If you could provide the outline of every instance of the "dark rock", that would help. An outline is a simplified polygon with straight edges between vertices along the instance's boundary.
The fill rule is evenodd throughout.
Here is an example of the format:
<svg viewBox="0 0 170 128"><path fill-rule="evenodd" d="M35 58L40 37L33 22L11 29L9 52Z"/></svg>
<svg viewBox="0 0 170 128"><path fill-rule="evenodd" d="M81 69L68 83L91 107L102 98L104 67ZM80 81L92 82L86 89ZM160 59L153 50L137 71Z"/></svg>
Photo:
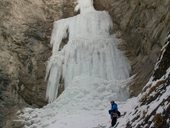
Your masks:
<svg viewBox="0 0 170 128"><path fill-rule="evenodd" d="M170 85L170 72L167 71L170 67L169 63L164 63L165 61L168 62L170 61L170 53L169 55L170 48L169 50L170 43L168 38L167 41L164 47L163 48L161 55L158 60L157 64L156 64L154 72L152 76L152 82L148 83L141 93L139 98L140 100L139 104L137 106L135 111L133 110L132 109L133 116L132 120L127 123L127 127L131 127L136 125L137 123L139 128L145 127L150 128L169 128L170 126L169 121L170 113L170 95L168 95L168 93ZM149 106L153 106L154 103L154 107L153 108ZM162 109L161 111L158 109ZM137 121L141 120L140 121L140 122Z"/></svg>

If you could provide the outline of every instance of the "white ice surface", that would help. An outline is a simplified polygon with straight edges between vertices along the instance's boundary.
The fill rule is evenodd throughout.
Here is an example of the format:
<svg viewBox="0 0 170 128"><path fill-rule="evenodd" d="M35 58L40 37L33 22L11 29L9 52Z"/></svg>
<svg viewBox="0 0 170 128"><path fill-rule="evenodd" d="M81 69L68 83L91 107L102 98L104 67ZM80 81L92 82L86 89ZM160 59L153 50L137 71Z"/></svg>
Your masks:
<svg viewBox="0 0 170 128"><path fill-rule="evenodd" d="M115 81L110 82L96 78L97 79L90 78L87 76L80 76L82 77L77 77L72 81L71 86L68 86L67 88L55 101L40 109L25 109L24 115L21 116L24 117L25 121L25 127L27 127L32 128L36 126L36 128L70 128L93 128L98 126L102 126L109 127L110 125L110 114L109 116L108 111L110 108L110 100L118 100L121 95L121 91L125 91L119 88L119 86L124 84L127 82L121 81L122 82ZM124 112L124 111L128 109L128 108L125 109L121 107L122 102L117 102L120 106L120 111ZM110 88L114 85L115 88ZM127 106L130 107L132 106Z"/></svg>
<svg viewBox="0 0 170 128"><path fill-rule="evenodd" d="M129 73L131 69L129 63L127 59L123 54L117 47L119 42L111 33L112 29L112 22L111 18L108 13L109 12L104 11L100 11L92 10L92 11L85 13L69 18L60 20L55 22L53 30L51 39L51 43L53 47L52 55L48 63L46 77L48 80L47 95L46 95L49 102L53 101L57 98L58 94L58 90L60 86L60 80L64 80L64 87L67 88L75 77L86 75L94 78L100 78L108 81L117 80L125 80L129 77ZM62 41L68 34L68 41L66 45L61 49L59 47ZM122 96L127 98L126 95Z"/></svg>

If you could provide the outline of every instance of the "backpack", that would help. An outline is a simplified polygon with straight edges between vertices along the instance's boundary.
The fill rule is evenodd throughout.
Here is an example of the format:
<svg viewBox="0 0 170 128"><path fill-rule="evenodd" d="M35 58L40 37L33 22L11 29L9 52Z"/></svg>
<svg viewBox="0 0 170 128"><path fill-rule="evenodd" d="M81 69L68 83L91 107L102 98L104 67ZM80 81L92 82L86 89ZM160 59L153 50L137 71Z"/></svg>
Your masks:
<svg viewBox="0 0 170 128"><path fill-rule="evenodd" d="M113 110L109 110L109 114L113 117L120 117L121 115L121 113L117 110L118 111Z"/></svg>

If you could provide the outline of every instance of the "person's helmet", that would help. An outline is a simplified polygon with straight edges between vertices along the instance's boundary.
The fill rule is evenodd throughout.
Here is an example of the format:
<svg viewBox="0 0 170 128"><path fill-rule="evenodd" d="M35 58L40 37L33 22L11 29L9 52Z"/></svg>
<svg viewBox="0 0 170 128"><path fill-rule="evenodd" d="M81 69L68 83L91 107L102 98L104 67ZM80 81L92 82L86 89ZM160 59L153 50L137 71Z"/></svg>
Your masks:
<svg viewBox="0 0 170 128"><path fill-rule="evenodd" d="M110 104L111 102L112 104L115 103L114 100L111 100Z"/></svg>

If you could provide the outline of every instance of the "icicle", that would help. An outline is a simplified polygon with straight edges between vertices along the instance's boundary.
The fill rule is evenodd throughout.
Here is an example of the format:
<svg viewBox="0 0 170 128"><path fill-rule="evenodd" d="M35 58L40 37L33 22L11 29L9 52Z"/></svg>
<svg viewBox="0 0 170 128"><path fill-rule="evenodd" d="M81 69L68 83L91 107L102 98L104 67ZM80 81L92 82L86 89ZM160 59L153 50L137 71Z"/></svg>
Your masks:
<svg viewBox="0 0 170 128"><path fill-rule="evenodd" d="M65 19L61 19L63 20L55 21L53 25L53 29L50 43L53 47L53 54L56 54L58 52L60 44L61 43L63 39L67 37L67 33L68 25Z"/></svg>
<svg viewBox="0 0 170 128"><path fill-rule="evenodd" d="M58 95L58 91L60 84L59 84L62 72L62 70L63 56L60 54L54 54L56 55L52 55L52 56L48 62L46 73L46 81L48 78L47 88L46 95L46 99L50 102L51 102L55 99L56 99Z"/></svg>

